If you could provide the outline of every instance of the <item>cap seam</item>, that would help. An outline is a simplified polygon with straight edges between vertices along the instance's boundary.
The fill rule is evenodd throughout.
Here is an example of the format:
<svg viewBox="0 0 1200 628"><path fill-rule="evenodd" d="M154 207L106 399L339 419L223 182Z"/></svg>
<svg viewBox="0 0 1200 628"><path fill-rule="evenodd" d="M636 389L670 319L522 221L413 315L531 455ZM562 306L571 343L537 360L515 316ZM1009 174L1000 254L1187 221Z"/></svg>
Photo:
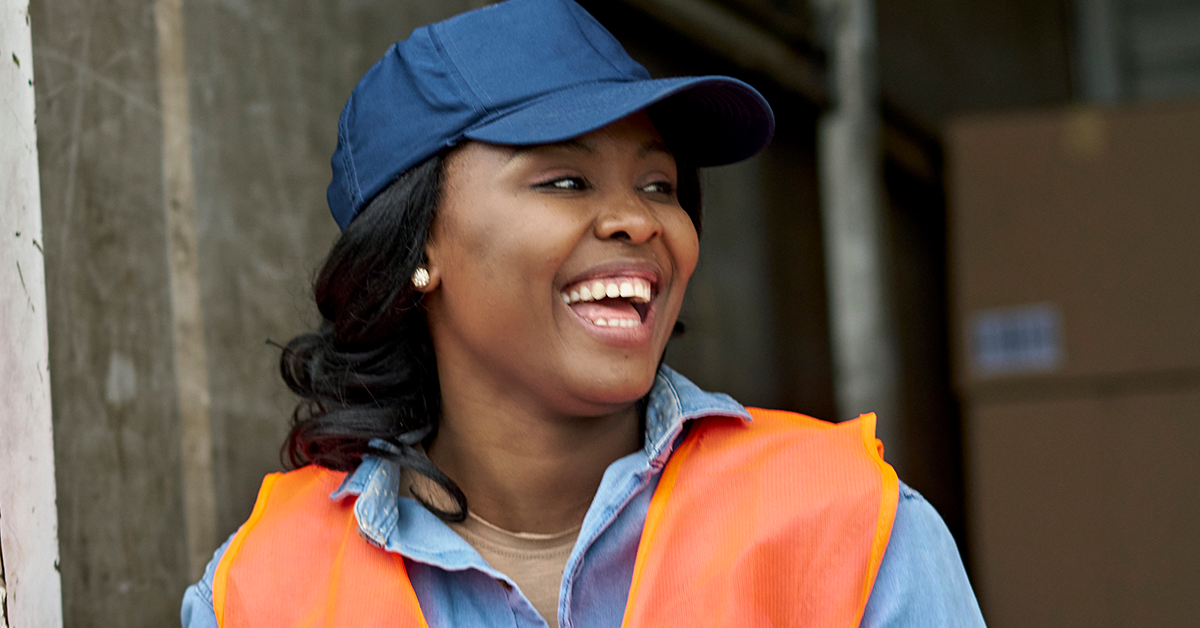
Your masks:
<svg viewBox="0 0 1200 628"><path fill-rule="evenodd" d="M496 111L497 107L495 103L487 92L470 71L469 68L459 68L456 62L456 70L473 84L477 99L482 93L481 103L485 98L487 102L484 107L485 111ZM462 58L456 43L452 37L449 42L458 57Z"/></svg>
<svg viewBox="0 0 1200 628"><path fill-rule="evenodd" d="M346 169L345 177L347 181L350 195L350 211L346 221L346 226L361 212L363 197L353 156L353 144L349 136L348 123L344 118L339 121L340 130L345 141L346 149L343 154L343 162ZM355 96L352 91L346 107L347 113L351 116L355 115L352 105Z"/></svg>
<svg viewBox="0 0 1200 628"><path fill-rule="evenodd" d="M435 47L449 62L449 66L465 91L472 95L485 114L491 111L496 111L496 105L471 73L458 62L462 57L453 38L444 38L434 27L441 24L434 24L429 27L430 37ZM447 41L453 47L455 54L451 55L446 45ZM476 108L472 102L472 109Z"/></svg>

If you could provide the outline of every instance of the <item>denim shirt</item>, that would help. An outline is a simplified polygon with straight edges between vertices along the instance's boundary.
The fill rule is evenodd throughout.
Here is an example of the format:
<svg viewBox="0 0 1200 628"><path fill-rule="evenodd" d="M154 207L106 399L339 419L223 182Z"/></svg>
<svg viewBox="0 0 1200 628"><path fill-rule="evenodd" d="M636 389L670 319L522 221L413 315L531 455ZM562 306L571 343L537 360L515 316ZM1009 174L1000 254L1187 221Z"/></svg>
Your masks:
<svg viewBox="0 0 1200 628"><path fill-rule="evenodd" d="M644 448L612 463L606 470L563 572L557 616L561 627L620 627L630 586L640 536L652 494L687 420L716 415L752 420L745 408L724 394L706 392L663 365L648 396ZM412 498L397 498L399 474L394 464L368 456L330 497L335 500L357 496L354 511L362 537L402 556L429 628L480 627L546 628L546 623L513 581L490 566L468 543ZM893 531L860 626L871 628L979 627L985 625L953 540L940 517L919 494L902 483ZM185 591L181 618L184 628L216 628L212 600L212 583L215 569L229 542L216 551L201 581Z"/></svg>

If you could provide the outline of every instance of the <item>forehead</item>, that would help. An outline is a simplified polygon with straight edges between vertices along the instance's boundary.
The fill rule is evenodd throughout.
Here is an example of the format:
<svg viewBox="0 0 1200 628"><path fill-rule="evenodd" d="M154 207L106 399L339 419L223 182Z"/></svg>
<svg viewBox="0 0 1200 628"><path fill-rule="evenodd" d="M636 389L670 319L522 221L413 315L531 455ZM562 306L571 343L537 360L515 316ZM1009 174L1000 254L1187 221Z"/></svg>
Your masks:
<svg viewBox="0 0 1200 628"><path fill-rule="evenodd" d="M503 147L511 157L526 153L549 152L560 150L598 155L607 147L622 145L635 148L638 157L653 153L662 153L673 157L671 151L647 114L642 110L586 134L556 142L528 145L515 145Z"/></svg>
<svg viewBox="0 0 1200 628"><path fill-rule="evenodd" d="M670 153L667 145L647 114L642 110L584 135L559 142L523 147L514 147L514 151L561 148L593 153L597 152L604 143L631 143L637 147L639 154L657 152Z"/></svg>
<svg viewBox="0 0 1200 628"><path fill-rule="evenodd" d="M446 167L448 185L453 185L463 169L472 170L479 168L502 170L522 157L531 158L541 154L573 153L592 158L603 159L614 157L640 159L659 155L673 160L673 154L645 112L638 112L586 134L557 142L523 146L505 146L473 141L462 144L448 155Z"/></svg>

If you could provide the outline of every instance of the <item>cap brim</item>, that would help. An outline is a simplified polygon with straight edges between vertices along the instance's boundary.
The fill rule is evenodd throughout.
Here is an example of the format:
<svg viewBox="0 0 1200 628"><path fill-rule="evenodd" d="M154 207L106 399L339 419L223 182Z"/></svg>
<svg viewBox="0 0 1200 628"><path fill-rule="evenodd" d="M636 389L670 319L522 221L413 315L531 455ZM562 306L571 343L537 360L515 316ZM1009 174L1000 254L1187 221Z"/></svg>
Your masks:
<svg viewBox="0 0 1200 628"><path fill-rule="evenodd" d="M576 86L548 94L511 111L498 113L464 132L466 138L497 144L526 145L552 143L584 135L641 110L647 110L658 131L678 158L699 166L713 166L733 163L757 154L770 142L775 126L772 110L761 94L745 83L729 77L709 76L622 82L599 82Z"/></svg>

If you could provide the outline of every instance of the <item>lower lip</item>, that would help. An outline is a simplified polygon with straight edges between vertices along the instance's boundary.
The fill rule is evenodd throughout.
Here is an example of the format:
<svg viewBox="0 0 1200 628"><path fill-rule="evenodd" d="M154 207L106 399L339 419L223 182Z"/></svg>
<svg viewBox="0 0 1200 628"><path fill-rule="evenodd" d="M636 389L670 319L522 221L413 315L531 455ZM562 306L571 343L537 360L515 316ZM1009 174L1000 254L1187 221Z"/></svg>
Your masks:
<svg viewBox="0 0 1200 628"><path fill-rule="evenodd" d="M634 347L646 345L651 341L656 309L656 301L651 301L644 318L639 325L631 327L622 327L598 326L591 321L577 314L569 305L563 304L579 324L588 332L606 344L617 347Z"/></svg>

